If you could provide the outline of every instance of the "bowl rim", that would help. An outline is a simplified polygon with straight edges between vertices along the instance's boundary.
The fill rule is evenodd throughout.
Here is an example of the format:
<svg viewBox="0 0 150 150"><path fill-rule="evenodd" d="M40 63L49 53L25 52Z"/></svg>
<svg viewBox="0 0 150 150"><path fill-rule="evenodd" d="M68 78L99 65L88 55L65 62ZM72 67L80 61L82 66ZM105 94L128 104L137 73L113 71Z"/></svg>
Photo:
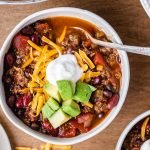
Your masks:
<svg viewBox="0 0 150 150"><path fill-rule="evenodd" d="M150 115L150 110L147 110L149 111L144 112L136 117L125 127L120 136L116 145L116 146L115 150L121 150L122 145L127 135L134 126L135 125L140 121L146 117Z"/></svg>
<svg viewBox="0 0 150 150"><path fill-rule="evenodd" d="M120 51L118 51L124 60L124 64L125 68L124 67L125 72L124 83L122 86L123 87L122 94L120 98L121 99L118 104L102 122L96 127L95 127L90 131L84 134L71 138L57 138L45 135L33 130L25 125L26 124L22 123L20 119L13 115L6 103L6 101L4 97L4 91L2 83L2 81L0 81L0 94L1 92L0 99L0 103L3 111L9 120L18 128L31 136L32 136L42 141L46 142L50 142L53 144L66 145L70 145L78 143L86 140L94 136L99 133L107 127L112 122L119 112L123 105L126 97L129 85L130 75L129 63L128 58L126 52ZM93 19L91 20L96 21L100 22L97 24L99 27L103 25L103 30L104 26L107 32L109 28L109 34L110 32L113 36L112 37L115 42L122 44L122 42L120 38L116 32L111 26L111 25L102 18L99 16L89 11L83 9L70 7L60 7L56 8L52 8L40 11L33 14L27 17L14 27L10 34L7 36L6 40L5 40L0 52L0 61L3 63L0 63L0 67L3 73L3 65L4 53L7 52L6 48L9 42L9 45L11 41L15 34L22 28L27 25L29 21L34 20L37 17L47 18L52 12L58 12L60 11L68 13L73 13L77 13L81 15L85 15L83 19L81 16L76 16L78 18L89 21L91 23L97 25L91 21L88 20ZM107 119L110 114L113 115ZM72 17L68 14L64 15ZM2 77L2 73L1 72L0 77L1 78ZM85 16L90 18L86 19ZM107 36L109 35L105 32ZM123 70L121 66L122 72ZM76 17L75 16L71 16L74 17Z"/></svg>

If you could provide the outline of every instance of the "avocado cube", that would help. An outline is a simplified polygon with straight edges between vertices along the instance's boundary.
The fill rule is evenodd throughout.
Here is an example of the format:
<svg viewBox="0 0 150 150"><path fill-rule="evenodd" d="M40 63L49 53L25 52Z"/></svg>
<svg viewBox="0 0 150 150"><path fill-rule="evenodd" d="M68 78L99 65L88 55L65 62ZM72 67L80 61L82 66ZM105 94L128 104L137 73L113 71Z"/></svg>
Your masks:
<svg viewBox="0 0 150 150"><path fill-rule="evenodd" d="M55 111L59 109L59 105L57 101L52 98L49 98L47 102L48 106L52 108L51 109Z"/></svg>
<svg viewBox="0 0 150 150"><path fill-rule="evenodd" d="M73 89L72 82L68 80L58 80L57 83L58 89L62 99L64 100L68 100L72 99L73 93Z"/></svg>
<svg viewBox="0 0 150 150"><path fill-rule="evenodd" d="M49 118L51 115L52 117L52 115L54 112L55 111L51 109L48 105L49 104L45 104L42 109L42 114L44 119L47 118Z"/></svg>
<svg viewBox="0 0 150 150"><path fill-rule="evenodd" d="M64 101L62 105L62 108L64 112L73 117L75 117L79 115L81 111L80 112L80 108L78 104L72 100L66 100L68 101Z"/></svg>
<svg viewBox="0 0 150 150"><path fill-rule="evenodd" d="M61 102L61 98L57 87L49 83L46 83L44 86L45 91L47 92L49 96L53 97L55 99L59 102Z"/></svg>
<svg viewBox="0 0 150 150"><path fill-rule="evenodd" d="M71 119L71 117L63 112L63 111L61 108L55 112L49 119L50 122L55 129L57 128L66 122Z"/></svg>
<svg viewBox="0 0 150 150"><path fill-rule="evenodd" d="M91 96L92 92L96 90L97 89L92 86L86 83L80 82L81 81L77 82L76 86L76 90L74 95L73 98L73 99L79 101L80 102L84 102L82 103L87 102L88 102Z"/></svg>

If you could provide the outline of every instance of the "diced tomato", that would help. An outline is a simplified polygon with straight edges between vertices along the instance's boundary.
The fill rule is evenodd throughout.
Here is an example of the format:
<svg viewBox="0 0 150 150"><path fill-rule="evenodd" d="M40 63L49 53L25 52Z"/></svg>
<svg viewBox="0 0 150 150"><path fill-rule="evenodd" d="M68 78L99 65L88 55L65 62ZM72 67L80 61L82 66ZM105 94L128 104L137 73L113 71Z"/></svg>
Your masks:
<svg viewBox="0 0 150 150"><path fill-rule="evenodd" d="M58 136L58 129L54 129L50 122L46 119L45 119L42 124L42 128L45 130L46 130L47 133L55 137Z"/></svg>
<svg viewBox="0 0 150 150"><path fill-rule="evenodd" d="M87 40L83 42L83 45L88 48L91 47L92 42L90 41L92 40Z"/></svg>
<svg viewBox="0 0 150 150"><path fill-rule="evenodd" d="M48 32L49 28L49 25L46 23L37 23L35 26L36 31L40 34L44 34Z"/></svg>
<svg viewBox="0 0 150 150"><path fill-rule="evenodd" d="M67 123L66 123L59 127L59 134L58 132L59 137L69 138L72 137L76 136L76 127L69 123L69 122Z"/></svg>
<svg viewBox="0 0 150 150"><path fill-rule="evenodd" d="M95 51L94 60L93 60L95 65L99 65L106 66L106 62L103 57L101 53L97 51Z"/></svg>
<svg viewBox="0 0 150 150"><path fill-rule="evenodd" d="M84 113L80 114L77 118L77 120L79 124L83 123L84 125L84 127L90 127L94 118L94 115L91 113Z"/></svg>
<svg viewBox="0 0 150 150"><path fill-rule="evenodd" d="M28 52L28 45L27 41L29 40L29 37L22 35L18 34L20 35L16 35L13 40L13 45L16 50L20 51L25 54L29 53Z"/></svg>
<svg viewBox="0 0 150 150"><path fill-rule="evenodd" d="M91 129L87 127L86 126L85 128L83 123L81 124L80 125L77 121L77 119L72 119L74 120L69 121L69 124L73 127L80 131L81 133L85 133L89 131Z"/></svg>
<svg viewBox="0 0 150 150"><path fill-rule="evenodd" d="M20 96L16 101L16 107L19 108L26 108L31 101L31 97L30 93L26 93L26 94Z"/></svg>
<svg viewBox="0 0 150 150"><path fill-rule="evenodd" d="M115 107L118 103L119 99L119 95L118 94L114 94L109 100L108 107L107 105L108 109L111 109Z"/></svg>

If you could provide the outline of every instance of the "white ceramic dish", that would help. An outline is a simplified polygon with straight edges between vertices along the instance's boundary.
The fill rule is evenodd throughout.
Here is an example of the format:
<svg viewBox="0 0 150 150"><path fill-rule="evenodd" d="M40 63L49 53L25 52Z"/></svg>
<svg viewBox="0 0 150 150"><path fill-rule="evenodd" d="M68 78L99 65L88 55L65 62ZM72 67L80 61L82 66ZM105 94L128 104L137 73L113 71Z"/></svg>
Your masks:
<svg viewBox="0 0 150 150"><path fill-rule="evenodd" d="M12 123L20 129L30 135L45 142L49 142L49 143L65 145L70 144L68 145L73 144L81 142L90 138L97 134L106 128L113 120L119 112L122 107L125 100L128 89L130 74L129 67L128 58L126 53L122 51L119 51L121 59L122 75L121 87L120 92L120 99L118 104L104 120L103 122L93 129L87 133L79 135L79 136L67 139L59 138L52 137L35 131L30 128L27 126L15 116L6 103L2 80L0 80L0 93L1 105L3 110L5 114ZM19 23L12 31L8 36L5 41L1 49L0 54L0 71L1 69L0 75L0 79L2 78L3 68L3 64L4 56L7 51L9 48L11 41L15 34L25 26L34 22L40 19L57 16L67 16L80 18L88 21L94 24L98 27L103 29L113 42L121 43L121 41L119 37L112 27L104 20L100 17L93 13L88 11L76 8L71 8L63 7L61 8L54 8L38 12L26 18Z"/></svg>
<svg viewBox="0 0 150 150"><path fill-rule="evenodd" d="M148 111L147 111L138 116L132 121L130 122L124 130L119 138L118 143L117 141L116 149L114 150L121 150L122 145L127 135L134 125L135 125L140 121L146 117L150 115L150 110Z"/></svg>
<svg viewBox="0 0 150 150"><path fill-rule="evenodd" d="M2 140L0 140L0 150L11 150L11 148L9 140L7 135L4 129L0 123L0 136Z"/></svg>
<svg viewBox="0 0 150 150"><path fill-rule="evenodd" d="M142 5L149 17L150 17L150 0L140 0L140 1Z"/></svg>

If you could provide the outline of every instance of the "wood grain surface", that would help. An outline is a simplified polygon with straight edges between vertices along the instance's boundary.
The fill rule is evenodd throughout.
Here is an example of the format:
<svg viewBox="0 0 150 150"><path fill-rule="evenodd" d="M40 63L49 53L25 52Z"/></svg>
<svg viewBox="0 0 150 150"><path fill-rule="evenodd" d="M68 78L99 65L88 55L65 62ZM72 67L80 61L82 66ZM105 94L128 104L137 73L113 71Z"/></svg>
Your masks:
<svg viewBox="0 0 150 150"><path fill-rule="evenodd" d="M146 46L150 46L150 20L144 11L139 1L140 0L60 0L50 0L40 4L16 6L0 6L0 48L9 33L14 27L17 23L27 16L37 11L49 8L62 6L77 7L89 10L99 15L108 21L114 28L118 33L122 39L123 43L128 44ZM116 119L112 122L110 126L101 133L91 139L81 143L73 146L73 150L80 150L84 149L89 150L111 150L115 149L115 146L120 134L127 124L135 117L146 110L150 109L150 57L143 56L132 54L128 54L130 63L131 71L130 88L124 105ZM42 142L35 139L29 136L18 129L13 125L10 122L5 116L0 108L0 121L4 127L5 127L11 142L12 147L19 146L37 146L42 143Z"/></svg>

